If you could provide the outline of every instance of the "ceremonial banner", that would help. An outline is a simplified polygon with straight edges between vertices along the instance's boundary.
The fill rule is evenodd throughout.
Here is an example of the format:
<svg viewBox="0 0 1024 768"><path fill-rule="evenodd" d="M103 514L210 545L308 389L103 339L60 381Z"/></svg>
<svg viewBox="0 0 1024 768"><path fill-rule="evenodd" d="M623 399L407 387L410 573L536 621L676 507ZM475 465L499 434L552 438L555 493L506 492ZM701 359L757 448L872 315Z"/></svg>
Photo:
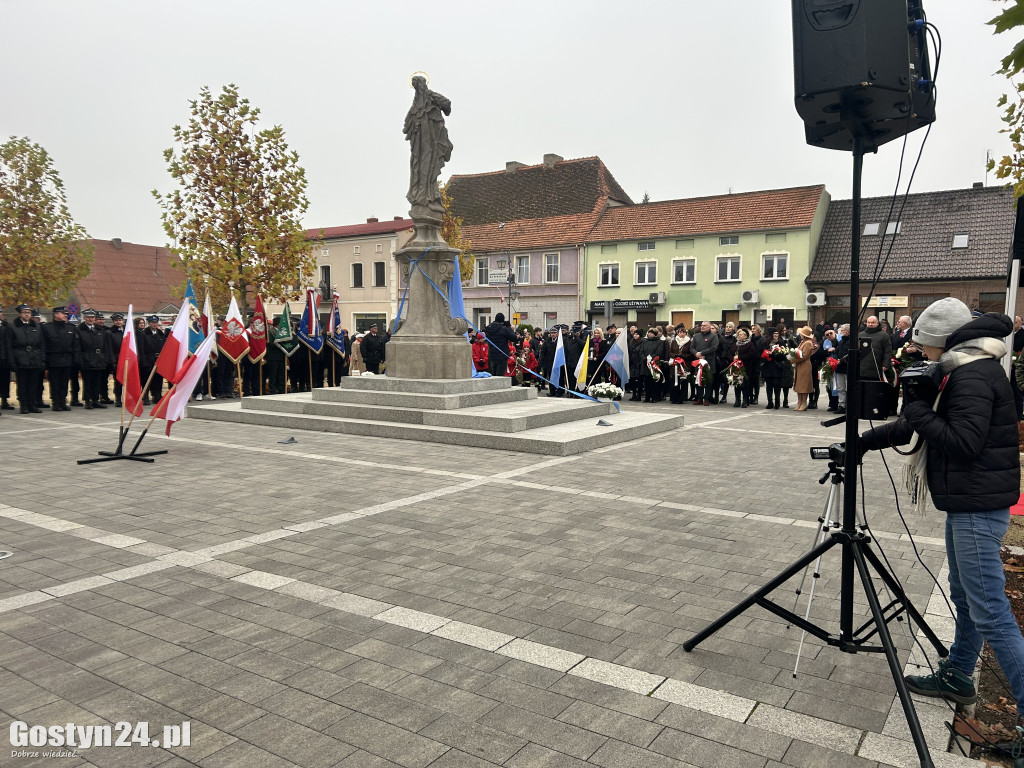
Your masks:
<svg viewBox="0 0 1024 768"><path fill-rule="evenodd" d="M233 363L237 364L247 353L249 348L248 338L235 297L232 294L227 316L220 330L217 334L218 344L222 353Z"/></svg>
<svg viewBox="0 0 1024 768"><path fill-rule="evenodd" d="M189 279L187 285L184 298L188 305L189 330L188 337L188 351L193 355L207 335L204 329L202 318L198 305L197 300L191 280Z"/></svg>
<svg viewBox="0 0 1024 768"><path fill-rule="evenodd" d="M562 386L560 382L561 372L565 364L565 356L563 344L562 330L559 329L555 353L554 356L550 381L561 388Z"/></svg>
<svg viewBox="0 0 1024 768"><path fill-rule="evenodd" d="M201 322L204 335L208 337L213 331L215 327L209 294L208 290L205 298Z"/></svg>
<svg viewBox="0 0 1024 768"><path fill-rule="evenodd" d="M298 347L291 325L290 304L286 301L284 307L279 323L274 335L274 342L284 353L288 357L292 356Z"/></svg>
<svg viewBox="0 0 1024 768"><path fill-rule="evenodd" d="M260 362L266 354L267 338L267 321L261 297L257 294L255 304L254 316L248 329L249 345L248 358L254 363Z"/></svg>
<svg viewBox="0 0 1024 768"><path fill-rule="evenodd" d="M190 304L184 301L160 351L156 363L156 372L168 381L172 381L188 356L189 324Z"/></svg>
<svg viewBox="0 0 1024 768"><path fill-rule="evenodd" d="M615 372L620 381L620 386L624 386L628 382L630 377L628 367L628 350L625 329L619 331L614 342L609 349L604 358L604 362Z"/></svg>
<svg viewBox="0 0 1024 768"><path fill-rule="evenodd" d="M336 352L344 358L346 354L345 336L342 332L340 320L340 312L338 302L339 296L336 292L333 296L332 306L328 319L325 337L326 343Z"/></svg>
<svg viewBox="0 0 1024 768"><path fill-rule="evenodd" d="M577 390L581 391L585 389L587 385L587 375L589 352L589 343L590 339L589 336L585 339L585 344L580 357L577 363L575 371L576 386Z"/></svg>
<svg viewBox="0 0 1024 768"><path fill-rule="evenodd" d="M172 424L184 418L186 406L190 399L191 395L204 371L207 362L214 352L214 346L217 339L217 335L210 335L202 343L196 353L188 359L179 371L171 389L163 396L149 414L153 417L166 419L165 434L169 436Z"/></svg>
<svg viewBox="0 0 1024 768"><path fill-rule="evenodd" d="M313 289L307 289L304 309L295 337L317 355L323 350L324 340L318 314L318 297Z"/></svg>
<svg viewBox="0 0 1024 768"><path fill-rule="evenodd" d="M126 331L123 335L115 375L116 380L123 385L123 399L126 409L135 416L140 416L143 411L142 397L136 341L134 330L133 309L130 304L128 308Z"/></svg>

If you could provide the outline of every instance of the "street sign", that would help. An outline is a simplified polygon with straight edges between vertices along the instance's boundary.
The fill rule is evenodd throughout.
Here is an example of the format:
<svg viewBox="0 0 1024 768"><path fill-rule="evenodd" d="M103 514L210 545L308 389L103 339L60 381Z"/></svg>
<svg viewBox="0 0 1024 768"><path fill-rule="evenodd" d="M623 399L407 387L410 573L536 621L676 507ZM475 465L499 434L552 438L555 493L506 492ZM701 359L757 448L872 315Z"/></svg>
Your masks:
<svg viewBox="0 0 1024 768"><path fill-rule="evenodd" d="M488 275L488 285L502 285L507 284L508 278L506 274L490 272Z"/></svg>

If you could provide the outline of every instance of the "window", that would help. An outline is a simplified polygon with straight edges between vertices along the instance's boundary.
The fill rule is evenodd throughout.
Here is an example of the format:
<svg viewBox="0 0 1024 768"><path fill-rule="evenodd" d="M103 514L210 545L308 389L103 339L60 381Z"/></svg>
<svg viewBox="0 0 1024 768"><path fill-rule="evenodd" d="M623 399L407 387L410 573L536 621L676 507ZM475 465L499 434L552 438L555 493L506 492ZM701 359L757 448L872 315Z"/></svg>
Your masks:
<svg viewBox="0 0 1024 768"><path fill-rule="evenodd" d="M364 333L368 331L371 324L377 323L378 327L378 332L382 334L389 329L387 325L387 318L385 314L379 313L354 313L353 317L355 329L353 333Z"/></svg>
<svg viewBox="0 0 1024 768"><path fill-rule="evenodd" d="M995 312L1001 313L1005 311L1006 291L1001 292L979 293L979 299L978 308L982 313Z"/></svg>
<svg viewBox="0 0 1024 768"><path fill-rule="evenodd" d="M320 268L320 282L325 285L329 288L331 288L331 267L328 265L322 265Z"/></svg>
<svg viewBox="0 0 1024 768"><path fill-rule="evenodd" d="M476 261L476 267L477 279L476 284L479 286L487 286L489 278L488 262L488 258L478 258Z"/></svg>
<svg viewBox="0 0 1024 768"><path fill-rule="evenodd" d="M360 254L360 246L358 245L354 245L353 248L353 254L356 255Z"/></svg>
<svg viewBox="0 0 1024 768"><path fill-rule="evenodd" d="M386 285L386 262L382 261L375 261L373 265L374 266L373 283L373 287L382 287Z"/></svg>
<svg viewBox="0 0 1024 768"><path fill-rule="evenodd" d="M655 251L655 243L651 241L644 242L638 242L638 251Z"/></svg>
<svg viewBox="0 0 1024 768"><path fill-rule="evenodd" d="M691 283L695 282L695 259L685 259L683 260L677 260L673 261L673 274L672 283Z"/></svg>
<svg viewBox="0 0 1024 768"><path fill-rule="evenodd" d="M880 223L876 222L872 223L865 224L863 231L863 236L875 236L879 234L880 228Z"/></svg>
<svg viewBox="0 0 1024 768"><path fill-rule="evenodd" d="M557 312L545 312L544 314L546 327L550 328L552 326L557 323Z"/></svg>
<svg viewBox="0 0 1024 768"><path fill-rule="evenodd" d="M788 279L788 254L765 254L763 258L762 280L783 280Z"/></svg>
<svg viewBox="0 0 1024 768"><path fill-rule="evenodd" d="M969 233L956 233L953 237L952 249L963 249L968 247L969 237Z"/></svg>
<svg viewBox="0 0 1024 768"><path fill-rule="evenodd" d="M720 242L720 246L738 245L739 240L737 235L731 236L724 236L719 238Z"/></svg>
<svg viewBox="0 0 1024 768"><path fill-rule="evenodd" d="M617 244L602 244L600 249L602 254L613 253L617 252Z"/></svg>
<svg viewBox="0 0 1024 768"><path fill-rule="evenodd" d="M544 255L545 263L545 283L557 283L559 280L559 253L548 253Z"/></svg>
<svg viewBox="0 0 1024 768"><path fill-rule="evenodd" d="M521 255L515 257L516 269L516 282L519 284L528 284L530 281L530 255Z"/></svg>
<svg viewBox="0 0 1024 768"><path fill-rule="evenodd" d="M717 273L716 282L736 281L740 281L740 265L741 259L738 257L721 257L717 259Z"/></svg>
<svg viewBox="0 0 1024 768"><path fill-rule="evenodd" d="M481 330L490 324L492 320L491 308L487 307L488 308L482 308L474 309L474 322L477 329Z"/></svg>
<svg viewBox="0 0 1024 768"><path fill-rule="evenodd" d="M381 243L377 243L375 247L375 252L378 253L382 253L383 251L383 247Z"/></svg>
<svg viewBox="0 0 1024 768"><path fill-rule="evenodd" d="M898 222L888 222L886 228L886 235L892 235L899 234L901 230L901 222L897 221Z"/></svg>
<svg viewBox="0 0 1024 768"><path fill-rule="evenodd" d="M786 242L787 234L785 233L769 233L765 235L765 243L777 243Z"/></svg>
<svg viewBox="0 0 1024 768"><path fill-rule="evenodd" d="M916 295L911 297L912 317L916 320L917 316L928 306L944 298L948 297L948 294L939 294L935 295Z"/></svg>
<svg viewBox="0 0 1024 768"><path fill-rule="evenodd" d="M695 244L695 240L692 238L687 238L685 239L679 239L675 241L675 249L692 249Z"/></svg>
<svg viewBox="0 0 1024 768"><path fill-rule="evenodd" d="M358 262L352 264L352 288L363 288L363 264Z"/></svg>
<svg viewBox="0 0 1024 768"><path fill-rule="evenodd" d="M599 265L599 287L619 286L619 263L607 264Z"/></svg>
<svg viewBox="0 0 1024 768"><path fill-rule="evenodd" d="M636 262L636 276L635 285L652 285L657 283L657 262L653 261L645 261L643 262Z"/></svg>

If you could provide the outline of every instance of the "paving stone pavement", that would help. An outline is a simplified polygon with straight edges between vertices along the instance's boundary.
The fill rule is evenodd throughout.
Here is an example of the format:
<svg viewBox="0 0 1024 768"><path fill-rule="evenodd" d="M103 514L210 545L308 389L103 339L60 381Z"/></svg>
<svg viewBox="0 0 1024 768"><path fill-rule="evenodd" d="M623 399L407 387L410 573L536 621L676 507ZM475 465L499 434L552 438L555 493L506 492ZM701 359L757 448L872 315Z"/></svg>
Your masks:
<svg viewBox="0 0 1024 768"><path fill-rule="evenodd" d="M806 448L843 439L839 430L819 427L825 413L627 404L631 407L684 411L684 429L564 458L316 433L296 433L297 444L283 446L288 430L188 419L146 443L170 451L151 465L117 462L78 467L75 462L117 442L116 411L0 417L5 482L0 500L0 548L15 553L0 562L0 721L32 726L150 724L149 738L163 738L163 726L190 723L189 745L65 747L72 757L43 756L55 746L13 746L0 752L0 765L403 767L407 768L603 766L910 766L917 761L883 656L842 654L757 607L747 611L688 654L679 645L809 549L827 496ZM898 516L881 462L873 455L865 468L863 488L868 520L882 549L916 605L947 631L950 619ZM808 616L836 630L840 562L833 552L823 560ZM924 564L938 576L942 566L941 515L905 518ZM937 765L968 765L945 750L946 708L923 700L917 704ZM892 632L904 663L922 662L904 623ZM775 593L778 603L792 608L797 578ZM869 613L859 589L855 609L858 625Z"/></svg>

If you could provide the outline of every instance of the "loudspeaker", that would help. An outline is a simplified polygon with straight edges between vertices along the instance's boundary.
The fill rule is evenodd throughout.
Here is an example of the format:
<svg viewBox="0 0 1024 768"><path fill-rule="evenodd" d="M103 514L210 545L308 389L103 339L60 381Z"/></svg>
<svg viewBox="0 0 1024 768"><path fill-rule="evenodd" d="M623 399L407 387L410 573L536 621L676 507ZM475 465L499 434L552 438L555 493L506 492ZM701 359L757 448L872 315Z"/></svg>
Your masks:
<svg viewBox="0 0 1024 768"><path fill-rule="evenodd" d="M852 149L854 135L861 136L870 150L934 121L934 102L920 0L793 0L795 100L797 112L804 122L808 144L842 150Z"/></svg>

